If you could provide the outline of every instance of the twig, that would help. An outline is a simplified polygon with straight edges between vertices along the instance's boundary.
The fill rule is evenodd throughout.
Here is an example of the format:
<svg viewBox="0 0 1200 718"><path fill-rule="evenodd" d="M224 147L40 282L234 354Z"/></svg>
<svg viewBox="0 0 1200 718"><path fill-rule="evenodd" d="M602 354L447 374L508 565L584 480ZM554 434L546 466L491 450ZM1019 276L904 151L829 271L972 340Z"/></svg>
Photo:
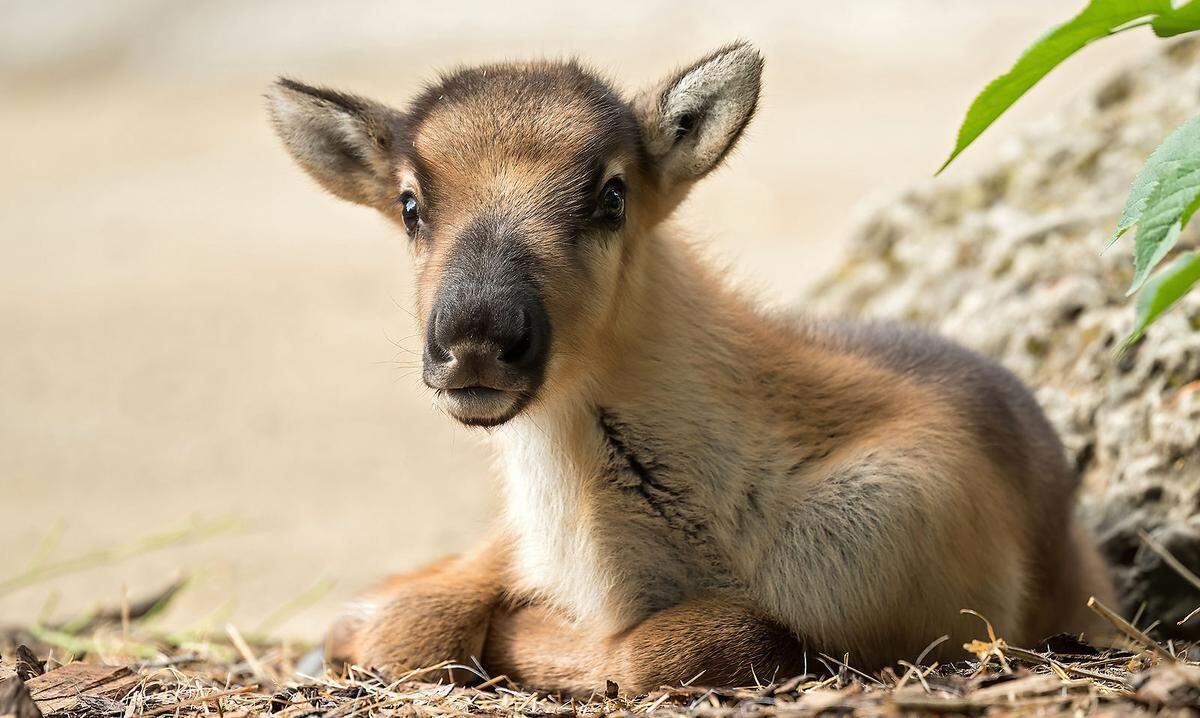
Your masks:
<svg viewBox="0 0 1200 718"><path fill-rule="evenodd" d="M819 655L837 664L843 668L854 673L872 683L879 686L883 686L883 683L876 678L852 667L848 662L848 654L845 660L838 660L824 653L819 653Z"/></svg>
<svg viewBox="0 0 1200 718"><path fill-rule="evenodd" d="M1089 678L1120 684L1128 687L1128 681L1124 678L1108 675L1076 665L1063 663L1029 650L1013 646L1007 646L1008 654L1026 662L1049 666L1058 670L1072 673Z"/></svg>
<svg viewBox="0 0 1200 718"><path fill-rule="evenodd" d="M1176 658L1160 646L1148 636L1121 617L1093 596L1089 598L1087 606L1132 640L1149 650L1162 659L1172 663L1176 662Z"/></svg>
<svg viewBox="0 0 1200 718"><path fill-rule="evenodd" d="M1177 559L1166 547L1144 530L1139 530L1138 534L1143 543L1162 558L1166 563L1200 592L1200 578Z"/></svg>
<svg viewBox="0 0 1200 718"><path fill-rule="evenodd" d="M903 677L897 683L894 690L899 690L905 687L909 676L915 675L926 693L930 693L930 687L928 683L925 679L925 675L921 668L917 665L901 659L898 664L903 666L907 669ZM931 667L926 671L930 672L934 669Z"/></svg>
<svg viewBox="0 0 1200 718"><path fill-rule="evenodd" d="M917 675L928 694L929 687L924 678L917 667L922 665L926 657L938 646L951 638L947 633L930 643L919 655L914 663L908 663L905 661L899 661L900 665L904 665L910 670L907 670L896 686L897 689L902 688L906 685L909 675L916 669Z"/></svg>
<svg viewBox="0 0 1200 718"><path fill-rule="evenodd" d="M226 697L243 694L257 690L259 685L250 685L234 689L226 690L164 706L154 710L140 714L140 718L149 718L178 710L179 708L191 705L204 704L219 700Z"/></svg>
<svg viewBox="0 0 1200 718"><path fill-rule="evenodd" d="M933 641L920 653L915 662L916 665L923 665L925 658L938 646L951 638L948 634L945 634Z"/></svg>
<svg viewBox="0 0 1200 718"><path fill-rule="evenodd" d="M1165 563L1173 569L1196 589L1200 591L1200 578L1183 564L1160 542L1144 530L1139 530L1138 534L1144 544L1162 558ZM1182 625L1190 620L1200 613L1200 606L1190 612L1182 619L1175 624Z"/></svg>
<svg viewBox="0 0 1200 718"><path fill-rule="evenodd" d="M508 676L504 674L500 674L474 687L478 690L484 690L505 681L509 681Z"/></svg>
<svg viewBox="0 0 1200 718"><path fill-rule="evenodd" d="M262 664L252 650L236 627L231 623L226 623L226 632L234 646L245 660L251 671L259 681L264 682L272 680L267 674Z"/></svg>
<svg viewBox="0 0 1200 718"><path fill-rule="evenodd" d="M1176 625L1182 625L1187 622L1193 618L1197 615L1200 615L1200 606L1199 606L1190 612L1182 619L1178 621Z"/></svg>

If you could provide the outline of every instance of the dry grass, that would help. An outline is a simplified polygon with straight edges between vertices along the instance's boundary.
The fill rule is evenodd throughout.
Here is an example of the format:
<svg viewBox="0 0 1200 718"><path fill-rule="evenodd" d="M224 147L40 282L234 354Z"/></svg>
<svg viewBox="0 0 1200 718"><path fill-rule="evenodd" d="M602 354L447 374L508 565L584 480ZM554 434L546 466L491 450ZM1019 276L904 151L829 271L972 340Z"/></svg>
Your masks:
<svg viewBox="0 0 1200 718"><path fill-rule="evenodd" d="M584 700L525 691L504 677L460 665L479 677L473 687L452 686L442 681L447 663L388 678L358 666L334 674L312 659L311 647L268 638L270 630L310 603L313 596L297 596L249 635L215 616L183 632L160 629L156 620L188 584L180 578L154 595L130 599L60 624L0 628L0 718L13 714L38 717L29 711L35 701L43 716L221 716L277 715L284 718L419 715L607 716L632 714L666 716L873 715L1003 715L1200 714L1200 647L1155 641L1153 624L1140 629L1097 601L1088 604L1127 640L1122 647L1098 649L1067 635L1055 636L1032 648L1009 645L981 615L980 638L963 646L965 660L945 665L925 662L925 654L874 676L853 668L851 657L811 656L810 675L784 678L764 676L761 685L732 688L705 688L702 674L687 685L666 686L647 695L623 696L612 682ZM1200 590L1200 580L1153 540L1142 539ZM68 571L81 559L62 562Z"/></svg>
<svg viewBox="0 0 1200 718"><path fill-rule="evenodd" d="M0 638L0 681L5 669L23 671L27 679L43 667L51 671L73 660L129 666L133 673L109 685L85 691L73 701L39 704L46 715L133 716L222 716L276 715L287 718L314 716L468 715L585 716L617 715L700 716L963 714L1087 715L1200 711L1200 668L1187 647L1153 642L1137 629L1127 649L1098 650L1065 636L1057 637L1034 649L1011 646L991 633L965 647L977 657L948 665L913 663L871 677L828 655L815 659L814 674L735 689L712 689L700 685L668 686L647 695L620 698L612 685L586 700L525 692L502 677L481 676L479 687L457 687L437 681L443 665L388 679L356 666L341 674L303 675L297 667L310 647L246 637L229 624L205 636L155 632L149 619L180 587L173 583L163 594L102 611L71 627L8 629ZM17 647L28 642L36 659Z"/></svg>

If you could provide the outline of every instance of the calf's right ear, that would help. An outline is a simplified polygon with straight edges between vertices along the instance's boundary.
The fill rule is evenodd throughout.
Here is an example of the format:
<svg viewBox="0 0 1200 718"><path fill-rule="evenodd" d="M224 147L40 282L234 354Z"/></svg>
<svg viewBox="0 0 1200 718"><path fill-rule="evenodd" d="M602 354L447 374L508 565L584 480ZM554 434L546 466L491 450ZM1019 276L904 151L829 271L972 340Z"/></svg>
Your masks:
<svg viewBox="0 0 1200 718"><path fill-rule="evenodd" d="M394 199L393 151L402 123L402 112L361 97L307 85L281 77L266 94L272 124L290 154L304 170L330 192L345 200L382 209Z"/></svg>
<svg viewBox="0 0 1200 718"><path fill-rule="evenodd" d="M648 89L635 99L634 106L640 120L644 142L665 190L682 191L717 166L736 143L755 112L760 90L763 61L758 51L747 42L738 42L717 50Z"/></svg>

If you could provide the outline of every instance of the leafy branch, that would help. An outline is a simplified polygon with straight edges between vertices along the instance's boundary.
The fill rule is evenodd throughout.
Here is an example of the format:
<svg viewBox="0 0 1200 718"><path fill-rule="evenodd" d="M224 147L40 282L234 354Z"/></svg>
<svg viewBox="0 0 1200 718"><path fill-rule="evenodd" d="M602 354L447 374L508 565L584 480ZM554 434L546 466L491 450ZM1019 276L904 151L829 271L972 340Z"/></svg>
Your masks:
<svg viewBox="0 0 1200 718"><path fill-rule="evenodd" d="M1159 316L1200 281L1195 255L1186 254L1151 280L1151 273L1173 249L1179 236L1200 205L1200 115L1177 128L1149 158L1133 184L1110 246L1135 226L1134 278L1127 294L1139 292L1135 327L1122 346L1131 346ZM972 102L961 125L954 148L938 174L1028 90L1070 56L1095 40L1139 27L1149 26L1160 38L1200 30L1200 0L1188 0L1177 6L1169 0L1091 0L1079 14L1046 34L1027 49L1008 72L992 81Z"/></svg>

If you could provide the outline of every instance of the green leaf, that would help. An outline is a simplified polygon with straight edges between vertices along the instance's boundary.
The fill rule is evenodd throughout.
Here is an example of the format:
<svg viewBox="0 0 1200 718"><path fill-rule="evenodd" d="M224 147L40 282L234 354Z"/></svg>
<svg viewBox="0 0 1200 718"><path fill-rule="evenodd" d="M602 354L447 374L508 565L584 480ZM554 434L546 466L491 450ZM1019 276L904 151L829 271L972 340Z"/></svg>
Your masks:
<svg viewBox="0 0 1200 718"><path fill-rule="evenodd" d="M1184 223L1184 216L1200 196L1200 155L1188 164L1172 163L1164 167L1166 174L1160 177L1153 192L1148 199L1139 220L1134 252L1135 275L1127 294L1131 295L1144 283L1153 269L1175 245Z"/></svg>
<svg viewBox="0 0 1200 718"><path fill-rule="evenodd" d="M960 128L954 149L937 173L944 169L989 126L1019 98L1065 59L1092 41L1119 31L1136 20L1172 11L1170 0L1091 0L1082 11L1068 22L1052 30L1027 49L1008 72L989 83L971 104Z"/></svg>
<svg viewBox="0 0 1200 718"><path fill-rule="evenodd" d="M1147 206L1152 194L1158 191L1158 186L1165 176L1176 171L1177 165L1190 161L1194 163L1200 156L1200 114L1174 130L1150 156L1134 181L1124 207L1115 233L1107 246L1111 246L1118 239L1129 229L1138 223Z"/></svg>
<svg viewBox="0 0 1200 718"><path fill-rule="evenodd" d="M1181 223L1182 227L1186 227L1191 218L1200 208L1200 197L1197 197L1185 210L1181 218Z"/></svg>
<svg viewBox="0 0 1200 718"><path fill-rule="evenodd" d="M1125 351L1142 336L1148 327L1176 302L1186 294L1200 279L1200 253L1193 251L1182 253L1166 270L1157 274L1147 283L1138 296L1136 303L1135 327L1123 343L1121 351Z"/></svg>
<svg viewBox="0 0 1200 718"><path fill-rule="evenodd" d="M1191 0L1177 7L1162 13L1152 21L1151 26L1156 35L1160 37L1169 37L1192 31L1200 30L1200 0Z"/></svg>

